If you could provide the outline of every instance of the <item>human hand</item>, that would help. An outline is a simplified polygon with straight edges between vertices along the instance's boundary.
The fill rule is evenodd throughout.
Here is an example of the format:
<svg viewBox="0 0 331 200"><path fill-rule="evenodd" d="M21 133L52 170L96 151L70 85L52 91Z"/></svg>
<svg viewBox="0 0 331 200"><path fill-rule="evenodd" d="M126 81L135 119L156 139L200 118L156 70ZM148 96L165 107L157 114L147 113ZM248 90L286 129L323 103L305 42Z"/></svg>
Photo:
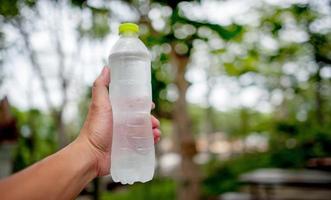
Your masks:
<svg viewBox="0 0 331 200"><path fill-rule="evenodd" d="M101 73L95 81L93 85L92 92L92 101L90 105L87 117L78 139L90 147L91 155L94 156L96 166L94 167L98 176L101 176L109 174L112 137L113 132L112 131L113 125L112 108L111 103L109 99L108 87L110 82L110 71L108 67L104 67ZM152 127L153 127L154 143L158 142L161 133L159 127L160 123L155 117L151 115Z"/></svg>

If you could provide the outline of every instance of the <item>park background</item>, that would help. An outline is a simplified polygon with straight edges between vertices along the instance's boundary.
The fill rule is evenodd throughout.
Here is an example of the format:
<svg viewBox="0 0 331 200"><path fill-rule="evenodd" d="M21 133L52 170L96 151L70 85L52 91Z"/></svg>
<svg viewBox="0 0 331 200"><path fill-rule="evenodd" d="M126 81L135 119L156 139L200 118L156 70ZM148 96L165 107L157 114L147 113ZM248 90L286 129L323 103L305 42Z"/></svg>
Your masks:
<svg viewBox="0 0 331 200"><path fill-rule="evenodd" d="M278 173L294 176L313 173L313 177L330 177L331 159L331 2L327 0L204 0L197 1L133 0L119 1L83 0L0 0L0 176L4 177L26 167L63 147L76 137L85 118L91 95L91 85L107 61L110 50L118 38L118 25L124 22L134 22L140 25L140 37L150 50L152 57L152 73L153 97L156 107L152 112L161 120L162 140L155 146L158 163L154 179L149 183L124 186L113 183L109 177L95 179L82 193L78 199L109 199L113 200L136 199L174 199L185 200L208 199L248 199L252 198L309 199L309 195L298 192L291 196L291 191L308 191L321 199L328 198L331 183L330 178L318 185L305 182L299 185L276 188L270 195L268 188L258 187L254 189L254 173L260 172L271 181Z"/></svg>

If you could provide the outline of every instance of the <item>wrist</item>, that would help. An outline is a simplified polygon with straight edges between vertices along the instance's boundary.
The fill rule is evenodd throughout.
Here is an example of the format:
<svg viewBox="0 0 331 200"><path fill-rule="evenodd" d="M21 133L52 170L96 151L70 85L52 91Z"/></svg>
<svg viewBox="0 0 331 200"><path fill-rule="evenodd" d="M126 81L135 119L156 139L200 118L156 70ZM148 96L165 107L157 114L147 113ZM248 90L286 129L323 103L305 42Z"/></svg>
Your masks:
<svg viewBox="0 0 331 200"><path fill-rule="evenodd" d="M98 174L98 160L96 155L89 143L88 139L84 136L79 136L72 144L72 145L76 152L78 156L77 157L77 162L81 163L85 172L85 173L89 180L91 180L97 176Z"/></svg>

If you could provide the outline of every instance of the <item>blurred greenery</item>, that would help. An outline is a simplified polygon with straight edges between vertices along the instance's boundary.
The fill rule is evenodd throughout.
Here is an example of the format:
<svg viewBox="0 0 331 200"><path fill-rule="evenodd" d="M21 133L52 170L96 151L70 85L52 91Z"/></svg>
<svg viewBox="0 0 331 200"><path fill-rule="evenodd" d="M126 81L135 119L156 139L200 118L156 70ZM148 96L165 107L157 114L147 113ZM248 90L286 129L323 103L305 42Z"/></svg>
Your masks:
<svg viewBox="0 0 331 200"><path fill-rule="evenodd" d="M13 167L14 166L13 170L14 172L18 171L51 154L56 150L56 142L54 128L54 124L49 116L42 114L39 110L33 109L26 112L19 111L18 109L14 109L13 112L18 122L18 126L20 127L21 133L18 140L18 147L16 150Z"/></svg>
<svg viewBox="0 0 331 200"><path fill-rule="evenodd" d="M229 192L238 190L241 185L238 179L240 174L259 168L276 167L271 164L270 157L270 153L247 153L247 154L239 156L225 162L220 162L215 159L211 160L204 168L207 177L203 183L203 189L205 197L212 196L216 196L221 193Z"/></svg>
<svg viewBox="0 0 331 200"><path fill-rule="evenodd" d="M147 183L141 184L142 183L135 184L119 191L120 192L113 193L115 192L106 192L102 194L101 199L104 200L114 200L135 199L139 200L150 199L158 199L162 200L175 199L175 194L176 184L174 180L168 179L159 179L157 178Z"/></svg>
<svg viewBox="0 0 331 200"><path fill-rule="evenodd" d="M101 191L101 199L113 199L117 200L132 199L180 199L179 191L189 192L193 184L201 185L201 199L214 198L222 193L240 190L239 176L254 169L274 167L285 168L305 168L310 159L330 157L331 152L331 54L330 1L324 1L323 10L317 1L287 1L275 3L263 1L250 6L248 11L237 18L232 17L228 23L219 23L202 16L208 14L195 15L186 11L204 5L214 5L212 1L138 1L134 0L94 3L85 0L47 1L46 6L59 10L70 10L78 19L72 31L78 44L77 52L85 40L92 44L105 43L110 35L117 33L114 29L119 23L130 20L139 24L141 29L140 39L151 49L152 59L152 94L156 107L153 112L160 120L164 139L170 139L172 146L165 150L161 141L156 153L160 159L169 153L175 152L191 165L195 165L194 158L200 153L208 153L209 159L195 168L187 169L194 174L185 174L186 170L178 167L168 175L163 175L159 168L154 180L145 184L137 184L108 191ZM14 159L13 172L17 171L51 154L76 136L85 119L91 94L90 87L84 86L85 92L76 103L77 115L73 121L65 121L63 116L68 106L72 106L65 97L61 101L60 106L50 103L47 111L33 107L26 109L12 106L12 114L16 119L20 133ZM29 61L34 71L34 77L44 84L45 76L41 69L46 67L38 60L46 52L39 52L31 43L31 34L40 29L41 2L32 0L1 0L0 8L0 94L7 95L2 88L10 77L8 70L10 53L19 43L8 43L12 29L23 44L22 51ZM228 143L239 142L244 144L241 149L237 143L233 145L241 150L230 149L227 155L209 150L215 135L224 137ZM241 103L244 97L239 94L252 87L261 89L265 94L255 105L248 105ZM57 27L50 30L57 42L54 48L60 63L66 63L64 59L72 55L66 55L61 39L56 34ZM216 101L223 102L224 95L217 93L217 86L221 83L231 95L229 108L225 105L217 106L211 102L212 96L217 96ZM208 91L196 89L195 93L204 92L205 102L195 104L188 94L190 89L202 82ZM257 135L267 140L265 149L250 148L246 144L249 137ZM67 95L70 75L66 77L59 76L59 87ZM207 138L207 147L203 150L194 147L202 137ZM198 83L187 74L195 70L200 78ZM220 1L218 5L238 5L233 1ZM186 151L179 151L184 148L191 148L192 140L194 148ZM129 13L120 13L115 9L124 9ZM59 64L59 75L63 70ZM199 192L191 191L199 197ZM177 174L184 173L186 178ZM244 22L252 17L252 21Z"/></svg>

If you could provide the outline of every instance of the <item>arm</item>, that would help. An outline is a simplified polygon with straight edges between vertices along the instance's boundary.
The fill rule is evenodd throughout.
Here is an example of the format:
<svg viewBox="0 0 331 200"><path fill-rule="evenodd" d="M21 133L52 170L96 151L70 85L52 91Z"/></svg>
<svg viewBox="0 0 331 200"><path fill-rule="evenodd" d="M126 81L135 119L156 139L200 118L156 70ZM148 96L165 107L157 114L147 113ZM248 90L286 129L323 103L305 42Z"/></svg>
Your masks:
<svg viewBox="0 0 331 200"><path fill-rule="evenodd" d="M85 186L85 185L97 175L96 161L90 150L87 147L89 146L82 140L76 140L65 148L24 170L0 182L0 195L2 199L72 199L79 194L79 193Z"/></svg>
<svg viewBox="0 0 331 200"><path fill-rule="evenodd" d="M112 138L112 111L107 88L110 81L109 68L104 68L102 72L95 82L92 91L92 100L86 120L78 138L73 142L58 152L48 157L26 169L1 181L0 182L0 195L1 199L15 200L19 199L72 199L77 196L87 183L97 176L108 175L110 167L110 154ZM155 117L151 117L155 142L159 140L160 134L158 121Z"/></svg>

